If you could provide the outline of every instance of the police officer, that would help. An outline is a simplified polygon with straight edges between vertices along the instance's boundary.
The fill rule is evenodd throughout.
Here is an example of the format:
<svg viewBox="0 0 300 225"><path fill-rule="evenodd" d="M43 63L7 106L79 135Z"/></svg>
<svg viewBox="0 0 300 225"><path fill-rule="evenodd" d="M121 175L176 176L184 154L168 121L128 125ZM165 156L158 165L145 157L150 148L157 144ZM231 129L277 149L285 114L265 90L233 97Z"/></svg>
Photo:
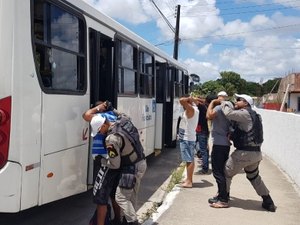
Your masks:
<svg viewBox="0 0 300 225"><path fill-rule="evenodd" d="M139 139L139 134L136 128L128 117L124 115L120 115L115 123L103 118L103 122L98 124L98 132L107 135L105 142L108 153L107 158L101 160L101 163L109 168L116 169L120 169L121 174L118 186L116 192L116 201L120 207L125 217L122 224L134 225L138 224L136 209L137 196L139 189L141 179L145 172L147 167L143 148Z"/></svg>
<svg viewBox="0 0 300 225"><path fill-rule="evenodd" d="M222 110L225 114L226 118L233 122L233 131L231 135L231 138L236 149L230 156L225 165L225 173L228 193L230 186L232 177L244 169L246 176L259 196L263 198L262 207L268 211L275 212L276 208L267 188L259 174L259 166L261 159L262 161L261 145L263 141L263 134L261 118L252 108L253 104L253 99L249 95L241 94L235 94L236 100L234 107L231 102L225 101L221 103Z"/></svg>

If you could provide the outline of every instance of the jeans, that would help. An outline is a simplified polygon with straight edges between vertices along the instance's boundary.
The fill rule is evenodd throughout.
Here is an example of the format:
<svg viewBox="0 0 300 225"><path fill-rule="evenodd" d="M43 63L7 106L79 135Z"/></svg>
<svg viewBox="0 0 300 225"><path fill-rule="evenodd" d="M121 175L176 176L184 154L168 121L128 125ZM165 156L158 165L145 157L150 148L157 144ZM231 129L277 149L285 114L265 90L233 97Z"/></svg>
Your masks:
<svg viewBox="0 0 300 225"><path fill-rule="evenodd" d="M195 141L192 141L180 140L180 149L182 161L187 162L194 162L194 155Z"/></svg>
<svg viewBox="0 0 300 225"><path fill-rule="evenodd" d="M212 164L212 169L213 175L216 180L218 188L218 198L222 201L227 202L228 200L227 187L226 182L225 171L225 165L227 160L229 156L230 146L213 145L212 150L211 156Z"/></svg>
<svg viewBox="0 0 300 225"><path fill-rule="evenodd" d="M202 159L202 168L204 171L208 171L209 167L209 159L208 142L208 134L204 132L201 132L196 134L197 140L199 144L199 151L201 155Z"/></svg>

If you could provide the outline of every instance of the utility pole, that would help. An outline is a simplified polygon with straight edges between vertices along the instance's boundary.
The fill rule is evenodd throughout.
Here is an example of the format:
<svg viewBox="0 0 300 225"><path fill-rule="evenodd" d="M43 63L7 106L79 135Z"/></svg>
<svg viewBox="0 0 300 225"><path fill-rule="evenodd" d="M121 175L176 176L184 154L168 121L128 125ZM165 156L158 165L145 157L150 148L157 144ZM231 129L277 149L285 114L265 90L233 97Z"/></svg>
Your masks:
<svg viewBox="0 0 300 225"><path fill-rule="evenodd" d="M177 5L176 22L176 26L175 30L174 28L155 3L154 0L150 0L150 2L152 2L154 6L170 28L175 34L174 42L174 46L173 57L174 59L178 59L178 49L180 38L179 39L179 34L180 16L180 5Z"/></svg>
<svg viewBox="0 0 300 225"><path fill-rule="evenodd" d="M174 59L178 59L178 52L179 40L180 40L179 36L179 32L180 18L180 7L182 6L178 5L177 4L177 9L176 22L175 35L174 42L174 46L173 57Z"/></svg>

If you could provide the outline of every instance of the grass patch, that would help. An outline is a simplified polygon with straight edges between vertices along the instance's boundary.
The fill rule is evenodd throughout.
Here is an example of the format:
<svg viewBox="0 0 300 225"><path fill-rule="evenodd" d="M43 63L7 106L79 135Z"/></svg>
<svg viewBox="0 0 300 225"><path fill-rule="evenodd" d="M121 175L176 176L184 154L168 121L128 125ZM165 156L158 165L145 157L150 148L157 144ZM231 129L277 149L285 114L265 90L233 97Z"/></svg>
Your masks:
<svg viewBox="0 0 300 225"><path fill-rule="evenodd" d="M170 181L166 189L167 192L170 192L176 184L177 184L181 181L182 177L185 167L185 163L181 163L179 167L177 169L173 170Z"/></svg>
<svg viewBox="0 0 300 225"><path fill-rule="evenodd" d="M181 163L179 167L176 169L172 171L171 177L167 187L165 187L164 191L169 192L173 189L173 187L181 181L182 177L185 167L186 164L185 163ZM140 220L144 222L152 216L152 214L157 212L157 208L162 205L162 202L153 202L153 204L151 208L147 210L147 212L142 214Z"/></svg>

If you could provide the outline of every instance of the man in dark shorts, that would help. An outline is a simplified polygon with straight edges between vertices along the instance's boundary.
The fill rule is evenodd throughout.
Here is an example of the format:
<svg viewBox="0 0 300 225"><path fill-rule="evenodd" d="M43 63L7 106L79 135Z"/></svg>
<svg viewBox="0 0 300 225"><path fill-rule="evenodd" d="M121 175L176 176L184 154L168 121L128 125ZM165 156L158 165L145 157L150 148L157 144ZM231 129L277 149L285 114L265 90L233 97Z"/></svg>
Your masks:
<svg viewBox="0 0 300 225"><path fill-rule="evenodd" d="M92 132L90 133L93 138L92 154L94 159L94 180L93 201L97 206L96 214L93 219L97 221L97 225L104 225L107 216L109 201L110 198L112 204L115 216L114 220L115 224L119 224L120 212L119 207L115 201L115 194L118 183L120 172L118 169L109 169L106 167L101 165L101 158L106 157L107 155L107 151L104 144L105 139L105 135L99 133L96 127L104 118L110 121L115 121L117 117L118 113L111 105L109 101L101 102L94 107L86 111L82 116L87 122L90 122Z"/></svg>

